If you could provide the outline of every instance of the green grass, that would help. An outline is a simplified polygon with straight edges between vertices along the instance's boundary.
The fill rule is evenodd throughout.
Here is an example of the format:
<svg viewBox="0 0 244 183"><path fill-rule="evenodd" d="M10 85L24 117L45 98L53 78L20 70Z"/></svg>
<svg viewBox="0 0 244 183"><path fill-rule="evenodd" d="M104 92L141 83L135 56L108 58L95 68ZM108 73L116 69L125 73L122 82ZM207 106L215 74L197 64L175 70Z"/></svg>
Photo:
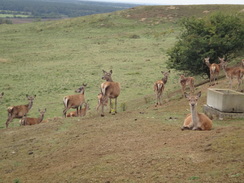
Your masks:
<svg viewBox="0 0 244 183"><path fill-rule="evenodd" d="M153 93L152 86L154 81L162 78L161 70L166 70L164 63L166 59L166 53L161 50L173 45L179 27L173 27L175 33L170 33L163 37L164 41L155 38L150 32L160 32L164 29L172 28L171 24L163 24L155 26L151 26L132 20L125 19L116 15L109 16L105 14L74 19L17 25L2 25L0 32L0 47L2 51L0 62L1 82L0 91L6 92L1 102L0 127L4 127L7 116L6 108L11 105L19 105L27 103L25 95L37 95L29 115L34 116L38 116L38 108L47 108L46 118L50 118L56 116L61 116L63 107L62 98L67 95L73 94L75 89L84 83L88 84L85 94L87 99L91 101L91 108L94 109L96 104L96 97L99 92L99 87L102 82L102 69L107 70L113 69L113 80L121 83L122 91L119 99L119 103L124 103L129 100L137 98L137 93L148 94ZM16 123L12 123L12 126L19 125Z"/></svg>
<svg viewBox="0 0 244 183"><path fill-rule="evenodd" d="M4 128L7 117L6 107L13 105L19 105L27 103L25 95L37 95L33 107L29 113L29 116L39 116L38 108L47 108L45 118L49 118L62 116L63 105L62 98L67 95L74 94L74 90L84 83L88 84L85 93L86 99L89 99L93 111L97 102L96 96L100 91L99 87L102 82L102 69L107 70L113 69L113 80L121 83L122 90L118 100L120 104L145 96L153 95L153 83L157 80L162 78L161 71L167 70L165 64L167 57L166 53L167 49L173 46L180 31L180 28L176 21L167 21L163 18L154 18L150 17L144 22L130 16L133 10L129 10L108 14L102 14L62 20L13 25L1 25L0 34L0 47L1 51L0 62L0 91L5 93L4 97L1 102L0 111L0 128ZM166 88L166 94L178 89L178 73L172 70ZM17 120L9 126L18 126ZM142 11L140 7L134 11ZM126 109L131 108L127 104ZM124 110L123 106L122 108L118 110Z"/></svg>

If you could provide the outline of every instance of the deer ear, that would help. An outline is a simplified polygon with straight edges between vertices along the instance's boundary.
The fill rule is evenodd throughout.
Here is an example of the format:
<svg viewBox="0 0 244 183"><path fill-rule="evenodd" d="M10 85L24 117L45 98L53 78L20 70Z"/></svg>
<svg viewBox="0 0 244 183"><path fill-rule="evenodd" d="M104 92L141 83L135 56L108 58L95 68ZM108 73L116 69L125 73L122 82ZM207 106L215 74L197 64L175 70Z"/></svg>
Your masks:
<svg viewBox="0 0 244 183"><path fill-rule="evenodd" d="M101 70L104 72L102 73L106 73L106 71L105 70Z"/></svg>
<svg viewBox="0 0 244 183"><path fill-rule="evenodd" d="M184 92L184 94L185 98L189 98L190 95L188 93Z"/></svg>
<svg viewBox="0 0 244 183"><path fill-rule="evenodd" d="M197 93L197 97L200 98L201 96L201 91Z"/></svg>
<svg viewBox="0 0 244 183"><path fill-rule="evenodd" d="M111 75L112 74L112 70L110 70Z"/></svg>
<svg viewBox="0 0 244 183"><path fill-rule="evenodd" d="M168 72L170 73L170 69Z"/></svg>

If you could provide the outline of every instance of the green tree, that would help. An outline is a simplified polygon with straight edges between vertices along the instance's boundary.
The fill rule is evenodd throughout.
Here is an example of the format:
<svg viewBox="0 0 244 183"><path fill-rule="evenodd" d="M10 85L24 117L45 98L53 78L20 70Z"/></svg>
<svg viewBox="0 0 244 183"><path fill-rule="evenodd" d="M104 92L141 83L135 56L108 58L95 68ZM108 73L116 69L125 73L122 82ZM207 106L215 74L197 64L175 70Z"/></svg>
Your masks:
<svg viewBox="0 0 244 183"><path fill-rule="evenodd" d="M207 67L203 62L204 57L210 57L210 62L216 62L217 58L222 56L229 57L233 55L240 50L243 50L244 46L244 22L242 17L237 15L226 15L218 13L202 19L192 17L183 19L181 22L183 28L181 33L176 43L167 53L169 58L167 62L167 67L196 75L205 74L209 75L209 71Z"/></svg>

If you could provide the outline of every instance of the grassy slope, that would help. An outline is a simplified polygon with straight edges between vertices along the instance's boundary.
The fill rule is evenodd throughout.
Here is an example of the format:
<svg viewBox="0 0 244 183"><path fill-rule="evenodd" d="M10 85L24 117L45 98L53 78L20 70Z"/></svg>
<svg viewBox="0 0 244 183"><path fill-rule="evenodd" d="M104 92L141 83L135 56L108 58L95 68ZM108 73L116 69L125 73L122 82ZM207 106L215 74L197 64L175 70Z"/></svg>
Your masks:
<svg viewBox="0 0 244 183"><path fill-rule="evenodd" d="M29 116L38 116L38 108L48 108L46 118L61 117L63 108L62 99L65 95L73 94L75 89L84 82L88 84L86 96L90 101L92 108L89 115L83 119L54 119L48 124L22 128L18 128L18 120L14 120L10 126L16 128L1 129L1 173L0 182L17 180L25 182L31 178L61 181L67 179L74 182L80 180L94 182L108 181L123 182L153 181L158 182L163 179L186 182L196 179L200 182L222 181L227 179L231 182L238 182L243 176L241 169L243 165L243 159L241 153L243 145L240 140L243 133L240 120L216 121L214 130L206 134L196 133L180 133L179 127L188 107L185 100L178 100L180 93L171 94L171 92L179 89L177 72L173 71L170 77L164 97L171 97L163 107L157 110L152 107L154 101L152 87L154 81L161 78L161 70L165 70L166 50L173 45L179 32L179 28L175 19L197 9L185 6L175 10L164 7L141 7L111 14L95 15L65 20L16 25L1 25L0 34L0 47L2 51L0 58L1 85L0 90L5 92L0 108L0 127L4 127L7 114L6 110L8 106L26 103L25 94L38 95ZM120 82L122 86L122 92L118 103L127 105L127 111L122 113L122 107L119 108L119 114L102 119L94 110L102 74L102 69L114 71L113 79ZM215 6L197 6L201 16L203 11L213 9ZM128 147L119 148L129 136L136 141L128 141ZM198 88L204 91L200 106L206 101L206 88ZM154 12L164 13L155 18ZM37 173L40 169L43 173L43 177ZM201 157L209 157L205 160L200 162ZM165 143L169 145L166 149L162 148ZM186 137L186 143L180 143ZM236 9L236 5L228 9ZM239 11L244 7L239 5ZM25 173L30 171L30 177ZM227 166L223 170L220 166ZM203 138L209 139L207 143ZM175 120L170 120L173 115ZM31 172L27 167L32 167ZM136 142L140 142L137 148ZM182 170L185 164L186 170ZM191 168L196 166L200 169ZM223 82L221 87L225 87ZM106 135L111 133L111 137Z"/></svg>

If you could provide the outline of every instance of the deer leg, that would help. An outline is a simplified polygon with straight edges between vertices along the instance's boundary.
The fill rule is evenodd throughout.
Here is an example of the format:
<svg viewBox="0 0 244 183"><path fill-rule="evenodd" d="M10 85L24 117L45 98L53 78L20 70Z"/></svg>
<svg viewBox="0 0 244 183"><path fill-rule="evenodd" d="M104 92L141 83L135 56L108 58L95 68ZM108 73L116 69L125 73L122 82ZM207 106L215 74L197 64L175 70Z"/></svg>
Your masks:
<svg viewBox="0 0 244 183"><path fill-rule="evenodd" d="M117 113L117 98L115 98L115 113Z"/></svg>
<svg viewBox="0 0 244 183"><path fill-rule="evenodd" d="M66 114L67 112L70 108L68 107L64 109L63 112L64 117L66 118Z"/></svg>
<svg viewBox="0 0 244 183"><path fill-rule="evenodd" d="M104 117L104 103L102 103L102 111L101 109L102 113L101 111L101 117Z"/></svg>
<svg viewBox="0 0 244 183"><path fill-rule="evenodd" d="M13 116L9 116L6 122L6 127L7 129L9 124L13 119L14 117Z"/></svg>
<svg viewBox="0 0 244 183"><path fill-rule="evenodd" d="M112 102L111 98L109 98L110 102L110 109L109 113L113 112L112 111Z"/></svg>

